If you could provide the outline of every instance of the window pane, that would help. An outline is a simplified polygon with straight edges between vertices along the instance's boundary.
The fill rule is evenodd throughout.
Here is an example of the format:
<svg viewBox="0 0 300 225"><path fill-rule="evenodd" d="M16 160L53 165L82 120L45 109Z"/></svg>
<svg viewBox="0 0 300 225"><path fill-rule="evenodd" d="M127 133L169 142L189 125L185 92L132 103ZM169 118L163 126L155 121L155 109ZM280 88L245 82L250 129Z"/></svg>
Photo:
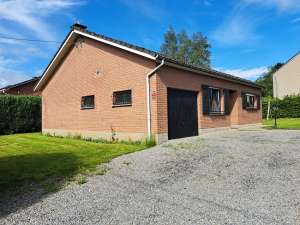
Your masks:
<svg viewBox="0 0 300 225"><path fill-rule="evenodd" d="M246 94L246 102L247 108L254 108L255 104L255 99L254 95L248 94Z"/></svg>
<svg viewBox="0 0 300 225"><path fill-rule="evenodd" d="M125 90L127 91L122 91L114 92L113 95L113 105L130 105L132 102L131 90Z"/></svg>
<svg viewBox="0 0 300 225"><path fill-rule="evenodd" d="M94 108L94 95L90 96L83 96L81 102L81 107L84 108Z"/></svg>
<svg viewBox="0 0 300 225"><path fill-rule="evenodd" d="M210 111L213 112L219 112L221 111L220 96L220 90L218 89L211 88L211 93L210 100L211 98L210 105Z"/></svg>

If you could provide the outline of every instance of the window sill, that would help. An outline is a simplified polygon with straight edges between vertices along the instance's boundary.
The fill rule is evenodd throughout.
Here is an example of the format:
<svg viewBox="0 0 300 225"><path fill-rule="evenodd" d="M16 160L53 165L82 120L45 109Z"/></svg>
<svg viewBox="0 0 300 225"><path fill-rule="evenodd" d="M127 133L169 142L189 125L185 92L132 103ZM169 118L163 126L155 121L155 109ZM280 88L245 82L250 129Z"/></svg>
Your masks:
<svg viewBox="0 0 300 225"><path fill-rule="evenodd" d="M250 111L254 111L258 110L258 108L252 107L249 107L245 108L245 110Z"/></svg>
<svg viewBox="0 0 300 225"><path fill-rule="evenodd" d="M206 115L211 116L225 116L225 112L210 112Z"/></svg>
<svg viewBox="0 0 300 225"><path fill-rule="evenodd" d="M82 107L81 110L95 109L95 107Z"/></svg>
<svg viewBox="0 0 300 225"><path fill-rule="evenodd" d="M131 104L122 104L120 105L112 105L113 108L120 107L130 107L133 105Z"/></svg>

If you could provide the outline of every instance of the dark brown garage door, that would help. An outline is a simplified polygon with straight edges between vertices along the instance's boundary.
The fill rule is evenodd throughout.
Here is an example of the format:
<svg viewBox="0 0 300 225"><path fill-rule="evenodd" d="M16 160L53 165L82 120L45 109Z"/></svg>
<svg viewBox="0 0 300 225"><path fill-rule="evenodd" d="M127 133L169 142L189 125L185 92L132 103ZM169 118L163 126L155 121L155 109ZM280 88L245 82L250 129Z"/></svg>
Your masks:
<svg viewBox="0 0 300 225"><path fill-rule="evenodd" d="M174 89L168 88L168 138L171 139L181 138L185 137L194 136L198 135L198 126L197 103L197 92Z"/></svg>

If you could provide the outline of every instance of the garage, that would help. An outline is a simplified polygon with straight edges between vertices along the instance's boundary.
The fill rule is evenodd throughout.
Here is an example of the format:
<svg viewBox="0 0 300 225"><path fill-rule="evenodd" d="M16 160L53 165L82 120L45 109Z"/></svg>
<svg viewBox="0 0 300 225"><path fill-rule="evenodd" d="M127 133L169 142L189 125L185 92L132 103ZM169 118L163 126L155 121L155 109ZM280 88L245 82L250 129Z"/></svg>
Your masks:
<svg viewBox="0 0 300 225"><path fill-rule="evenodd" d="M197 98L198 92L192 91L181 90L169 88L167 89L168 103L168 139L174 139L192 136L198 136L198 121Z"/></svg>

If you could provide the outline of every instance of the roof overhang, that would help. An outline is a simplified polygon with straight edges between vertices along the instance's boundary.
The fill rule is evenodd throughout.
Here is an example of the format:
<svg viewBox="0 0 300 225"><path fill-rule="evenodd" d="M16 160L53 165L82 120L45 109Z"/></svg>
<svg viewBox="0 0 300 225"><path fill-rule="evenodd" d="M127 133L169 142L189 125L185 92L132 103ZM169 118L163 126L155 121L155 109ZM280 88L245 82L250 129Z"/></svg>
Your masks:
<svg viewBox="0 0 300 225"><path fill-rule="evenodd" d="M191 72L199 74L204 75L218 79L225 80L231 82L238 83L243 85L248 86L259 89L262 89L262 86L259 85L254 83L254 82L242 79L240 79L231 75L216 71L208 70L204 69L200 70L199 68L195 68L179 64L175 62L171 61L167 61L166 60L165 65L175 68Z"/></svg>
<svg viewBox="0 0 300 225"><path fill-rule="evenodd" d="M261 89L262 87L250 81L240 78L221 72L209 69L201 68L183 64L171 59L165 57L158 54L155 56L139 50L132 48L126 46L100 37L84 31L72 29L65 39L54 56L42 75L41 79L39 81L35 87L33 91L41 91L50 79L61 62L66 55L79 37L81 36L112 46L134 54L136 54L159 63L164 59L165 61L165 65L176 68L191 72L209 76L218 79L225 80L249 86L256 88Z"/></svg>

